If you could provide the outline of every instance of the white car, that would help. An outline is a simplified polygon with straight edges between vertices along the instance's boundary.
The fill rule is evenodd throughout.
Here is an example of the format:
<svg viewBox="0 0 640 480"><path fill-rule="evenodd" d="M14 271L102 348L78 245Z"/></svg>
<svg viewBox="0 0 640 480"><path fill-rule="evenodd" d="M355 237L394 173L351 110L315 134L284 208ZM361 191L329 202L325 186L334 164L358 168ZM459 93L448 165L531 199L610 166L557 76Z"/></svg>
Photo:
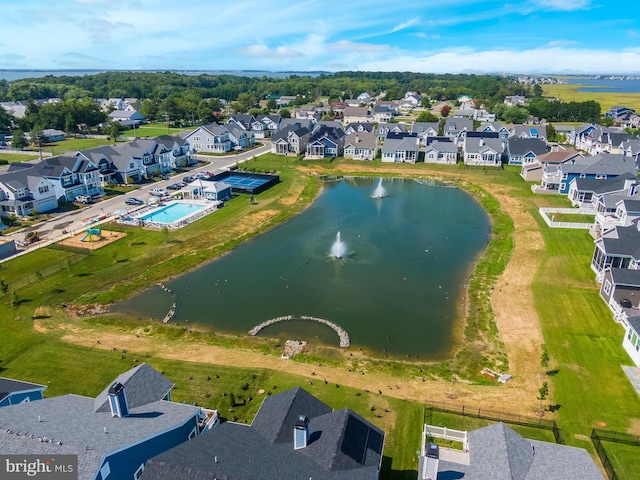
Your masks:
<svg viewBox="0 0 640 480"><path fill-rule="evenodd" d="M168 191L162 188L155 188L151 190L150 191L151 196L152 195L161 197L169 195Z"/></svg>

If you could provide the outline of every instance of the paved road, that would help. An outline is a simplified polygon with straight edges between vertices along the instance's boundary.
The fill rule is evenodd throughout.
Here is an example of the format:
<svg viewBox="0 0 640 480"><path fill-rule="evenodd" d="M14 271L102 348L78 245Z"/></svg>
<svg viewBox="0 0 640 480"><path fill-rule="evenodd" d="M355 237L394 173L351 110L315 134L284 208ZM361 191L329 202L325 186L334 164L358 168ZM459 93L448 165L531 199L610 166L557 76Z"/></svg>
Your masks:
<svg viewBox="0 0 640 480"><path fill-rule="evenodd" d="M209 163L203 166L193 169L186 173L173 176L168 180L151 183L124 195L117 196L106 200L102 200L73 212L54 214L52 218L36 227L42 240L32 245L19 253L30 251L55 242L79 232L87 229L86 220L103 216L107 218L103 221L109 221L116 211L131 210L140 207L126 206L125 199L129 197L134 197L146 202L150 197L149 190L156 188L163 188L179 181L186 176L199 172L206 171L216 173L255 157L269 152L271 147L270 142L265 142L265 145L255 149L237 154L220 157L203 155L198 155L198 159ZM23 242L25 232L21 231L4 236L7 238Z"/></svg>

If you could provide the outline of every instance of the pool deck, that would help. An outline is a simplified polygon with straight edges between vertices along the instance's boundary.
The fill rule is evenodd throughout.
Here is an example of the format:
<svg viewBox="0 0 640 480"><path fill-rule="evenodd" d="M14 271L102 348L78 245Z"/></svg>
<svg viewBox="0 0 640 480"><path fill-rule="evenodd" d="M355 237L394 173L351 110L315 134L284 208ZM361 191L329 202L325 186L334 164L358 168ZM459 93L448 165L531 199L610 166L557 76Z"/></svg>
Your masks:
<svg viewBox="0 0 640 480"><path fill-rule="evenodd" d="M216 202L201 200L191 200L187 201L175 200L170 200L165 203L161 202L136 211L134 215L129 215L119 218L118 222L123 224L140 226L163 229L164 228L174 229L183 227L217 210L219 206L223 202ZM175 204L187 204L200 206L204 208L185 216L170 222L161 222L153 220L146 220L141 217L153 214L162 210Z"/></svg>

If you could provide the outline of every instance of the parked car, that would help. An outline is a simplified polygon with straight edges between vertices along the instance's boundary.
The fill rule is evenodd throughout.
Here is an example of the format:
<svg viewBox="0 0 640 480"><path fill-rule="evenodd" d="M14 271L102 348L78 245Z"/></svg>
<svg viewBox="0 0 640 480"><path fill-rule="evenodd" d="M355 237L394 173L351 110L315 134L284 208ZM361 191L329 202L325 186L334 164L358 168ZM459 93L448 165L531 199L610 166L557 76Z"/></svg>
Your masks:
<svg viewBox="0 0 640 480"><path fill-rule="evenodd" d="M155 188L151 190L150 191L151 196L152 195L161 197L169 195L169 194L165 189L161 188Z"/></svg>
<svg viewBox="0 0 640 480"><path fill-rule="evenodd" d="M174 183L172 184L167 186L166 188L169 190L179 190L185 185L181 183Z"/></svg>
<svg viewBox="0 0 640 480"><path fill-rule="evenodd" d="M86 195L80 195L75 198L75 201L80 202L78 203L88 204L92 203L92 199L90 196Z"/></svg>
<svg viewBox="0 0 640 480"><path fill-rule="evenodd" d="M134 197L130 197L125 200L125 204L130 205L143 205L144 203L144 201Z"/></svg>

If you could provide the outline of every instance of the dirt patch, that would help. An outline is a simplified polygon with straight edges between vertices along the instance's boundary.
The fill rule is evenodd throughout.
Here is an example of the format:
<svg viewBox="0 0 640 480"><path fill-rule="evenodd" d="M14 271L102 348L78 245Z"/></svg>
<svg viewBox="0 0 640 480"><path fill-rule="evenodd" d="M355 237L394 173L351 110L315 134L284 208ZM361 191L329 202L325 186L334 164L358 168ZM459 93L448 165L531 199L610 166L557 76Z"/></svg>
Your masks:
<svg viewBox="0 0 640 480"><path fill-rule="evenodd" d="M94 250L101 248L126 236L126 233L98 229L101 233L98 235L90 235L86 232L74 236L61 241L60 244L72 247Z"/></svg>

